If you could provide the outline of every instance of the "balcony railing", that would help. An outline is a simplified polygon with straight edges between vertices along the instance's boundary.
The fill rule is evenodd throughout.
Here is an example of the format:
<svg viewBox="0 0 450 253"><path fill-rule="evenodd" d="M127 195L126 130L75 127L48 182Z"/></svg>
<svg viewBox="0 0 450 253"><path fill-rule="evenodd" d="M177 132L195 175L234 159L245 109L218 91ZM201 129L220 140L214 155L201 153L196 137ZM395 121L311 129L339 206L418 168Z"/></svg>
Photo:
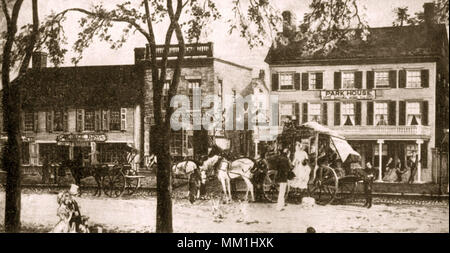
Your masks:
<svg viewBox="0 0 450 253"><path fill-rule="evenodd" d="M214 43L210 42L208 43L186 44L186 49L185 56L207 57L212 57L213 55L213 44ZM170 45L169 48L168 57L176 57L179 51L179 49L178 45ZM156 56L158 57L162 57L164 50L164 45L157 45L156 48ZM147 59L151 58L150 57L150 48L148 44L147 46L146 51Z"/></svg>
<svg viewBox="0 0 450 253"><path fill-rule="evenodd" d="M431 127L427 126L423 126L417 125L419 126L331 126L330 128L347 137L352 136L358 136L362 137L367 136L384 136L391 137L395 136L404 137L410 137L431 136Z"/></svg>

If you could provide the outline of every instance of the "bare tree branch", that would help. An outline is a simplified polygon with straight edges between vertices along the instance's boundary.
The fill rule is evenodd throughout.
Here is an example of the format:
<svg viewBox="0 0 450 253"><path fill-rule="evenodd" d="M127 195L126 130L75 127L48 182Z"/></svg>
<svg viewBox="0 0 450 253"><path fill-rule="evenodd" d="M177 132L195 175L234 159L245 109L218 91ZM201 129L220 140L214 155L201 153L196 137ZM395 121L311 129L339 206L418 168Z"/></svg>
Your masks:
<svg viewBox="0 0 450 253"><path fill-rule="evenodd" d="M2 2L2 9L5 16L6 21L9 26L10 21L11 23L11 18L8 12L6 1L7 0L1 0Z"/></svg>

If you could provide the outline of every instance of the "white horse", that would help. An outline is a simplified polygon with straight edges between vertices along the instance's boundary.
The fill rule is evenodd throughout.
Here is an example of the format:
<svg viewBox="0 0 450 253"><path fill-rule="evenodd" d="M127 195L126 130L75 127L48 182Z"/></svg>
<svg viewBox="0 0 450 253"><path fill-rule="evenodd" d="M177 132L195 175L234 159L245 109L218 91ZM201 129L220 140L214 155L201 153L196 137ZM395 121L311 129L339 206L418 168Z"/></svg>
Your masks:
<svg viewBox="0 0 450 253"><path fill-rule="evenodd" d="M207 171L217 166L217 177L221 183L225 198L227 202L231 202L231 187L230 183L231 179L234 179L240 177L243 179L246 184L247 188L246 192L245 199L248 200L248 193L251 192L252 201L254 201L254 194L253 185L251 181L252 174L252 170L255 166L255 162L250 158L240 158L230 162L218 155L214 155L206 160L201 167L201 171ZM220 162L220 164L216 163Z"/></svg>

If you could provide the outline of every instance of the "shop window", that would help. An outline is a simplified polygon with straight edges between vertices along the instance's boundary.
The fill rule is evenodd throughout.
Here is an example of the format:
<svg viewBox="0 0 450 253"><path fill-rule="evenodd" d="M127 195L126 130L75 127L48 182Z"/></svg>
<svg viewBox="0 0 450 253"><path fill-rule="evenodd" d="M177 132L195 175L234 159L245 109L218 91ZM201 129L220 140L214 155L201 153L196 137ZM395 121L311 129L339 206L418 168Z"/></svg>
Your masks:
<svg viewBox="0 0 450 253"><path fill-rule="evenodd" d="M94 131L95 129L95 111L93 110L85 110L84 128L85 131Z"/></svg>
<svg viewBox="0 0 450 253"><path fill-rule="evenodd" d="M97 146L99 162L102 163L122 163L126 162L126 157L127 153L126 148L126 144L124 143L98 143Z"/></svg>
<svg viewBox="0 0 450 253"><path fill-rule="evenodd" d="M389 72L387 71L378 71L374 73L375 79L375 87L380 88L390 87L389 86Z"/></svg>
<svg viewBox="0 0 450 253"><path fill-rule="evenodd" d="M375 103L375 112L374 110L375 118L375 123L377 126L382 125L388 125L388 103Z"/></svg>
<svg viewBox="0 0 450 253"><path fill-rule="evenodd" d="M49 163L58 162L58 163L69 159L69 146L64 146L58 145L54 143L43 143L39 144L39 156L40 164L42 164L45 157L46 158L48 159Z"/></svg>
<svg viewBox="0 0 450 253"><path fill-rule="evenodd" d="M417 144L410 144L406 146L406 156L409 157L415 155L417 155L418 149L418 148Z"/></svg>
<svg viewBox="0 0 450 253"><path fill-rule="evenodd" d="M345 126L351 126L355 125L355 114L354 103L342 103L342 121Z"/></svg>
<svg viewBox="0 0 450 253"><path fill-rule="evenodd" d="M355 73L353 72L343 72L342 75L342 86L344 89L347 88L355 88Z"/></svg>
<svg viewBox="0 0 450 253"><path fill-rule="evenodd" d="M22 142L21 148L22 156L21 163L24 165L28 165L30 163L30 159L29 144L28 142Z"/></svg>
<svg viewBox="0 0 450 253"><path fill-rule="evenodd" d="M421 112L420 103L418 102L408 102L406 105L407 123L407 125L413 126L414 125L420 125L421 123Z"/></svg>
<svg viewBox="0 0 450 253"><path fill-rule="evenodd" d="M293 80L293 74L280 74L279 76L279 80L280 90L289 90L294 89Z"/></svg>
<svg viewBox="0 0 450 253"><path fill-rule="evenodd" d="M320 123L321 123L321 104L317 104L313 103L308 105L308 121L314 121Z"/></svg>
<svg viewBox="0 0 450 253"><path fill-rule="evenodd" d="M27 131L33 131L34 129L34 113L32 112L25 112L24 115L24 130Z"/></svg>
<svg viewBox="0 0 450 253"><path fill-rule="evenodd" d="M121 130L121 114L120 109L111 109L110 112L110 130L114 131L118 130L117 131Z"/></svg>
<svg viewBox="0 0 450 253"><path fill-rule="evenodd" d="M411 71L407 71L407 75L406 86L408 88L420 88L421 86L421 71L419 70L409 70Z"/></svg>

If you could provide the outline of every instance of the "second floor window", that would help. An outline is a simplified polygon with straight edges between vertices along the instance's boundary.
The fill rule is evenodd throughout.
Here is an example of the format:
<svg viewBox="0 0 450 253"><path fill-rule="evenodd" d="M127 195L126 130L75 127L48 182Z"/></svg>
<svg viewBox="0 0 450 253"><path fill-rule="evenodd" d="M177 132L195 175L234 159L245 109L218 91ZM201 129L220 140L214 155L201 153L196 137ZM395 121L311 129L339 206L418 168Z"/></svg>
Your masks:
<svg viewBox="0 0 450 253"><path fill-rule="evenodd" d="M389 87L389 72L387 71L378 71L374 73L375 81L375 87L379 88L379 87L383 88L384 87Z"/></svg>
<svg viewBox="0 0 450 253"><path fill-rule="evenodd" d="M353 72L343 72L342 75L342 87L345 89L351 88L355 88L355 73Z"/></svg>
<svg viewBox="0 0 450 253"><path fill-rule="evenodd" d="M32 112L25 112L24 115L24 130L27 131L33 131L34 129L34 113Z"/></svg>
<svg viewBox="0 0 450 253"><path fill-rule="evenodd" d="M287 90L294 89L293 82L293 74L280 74L279 77L279 82L280 90Z"/></svg>
<svg viewBox="0 0 450 253"><path fill-rule="evenodd" d="M200 80L189 80L188 83L188 93L191 109L194 109L194 103L193 105L194 97L194 90L196 89L200 89Z"/></svg>
<svg viewBox="0 0 450 253"><path fill-rule="evenodd" d="M419 70L409 70L407 71L406 80L406 87L409 88L420 88L421 86L421 71Z"/></svg>
<svg viewBox="0 0 450 253"><path fill-rule="evenodd" d="M120 125L121 120L120 109L111 109L110 112L110 130L114 130L112 131L118 130L116 131L121 130L121 123Z"/></svg>
<svg viewBox="0 0 450 253"><path fill-rule="evenodd" d="M355 125L355 114L354 103L343 103L342 106L342 112L343 122L345 126L351 126Z"/></svg>
<svg viewBox="0 0 450 253"><path fill-rule="evenodd" d="M308 121L314 121L316 122L321 123L321 104L315 104L313 103L308 105Z"/></svg>
<svg viewBox="0 0 450 253"><path fill-rule="evenodd" d="M420 103L418 102L410 102L406 103L406 111L407 121L407 125L420 125L421 123L421 112Z"/></svg>
<svg viewBox="0 0 450 253"><path fill-rule="evenodd" d="M317 87L317 73L309 73L308 77L309 79L309 89L316 89Z"/></svg>
<svg viewBox="0 0 450 253"><path fill-rule="evenodd" d="M53 126L53 130L56 131L63 131L64 129L64 113L61 111L54 111Z"/></svg>
<svg viewBox="0 0 450 253"><path fill-rule="evenodd" d="M386 103L375 103L375 112L374 110L375 118L375 124L378 125L388 125L388 104Z"/></svg>
<svg viewBox="0 0 450 253"><path fill-rule="evenodd" d="M94 131L95 129L95 111L93 110L85 110L84 128L85 131Z"/></svg>

